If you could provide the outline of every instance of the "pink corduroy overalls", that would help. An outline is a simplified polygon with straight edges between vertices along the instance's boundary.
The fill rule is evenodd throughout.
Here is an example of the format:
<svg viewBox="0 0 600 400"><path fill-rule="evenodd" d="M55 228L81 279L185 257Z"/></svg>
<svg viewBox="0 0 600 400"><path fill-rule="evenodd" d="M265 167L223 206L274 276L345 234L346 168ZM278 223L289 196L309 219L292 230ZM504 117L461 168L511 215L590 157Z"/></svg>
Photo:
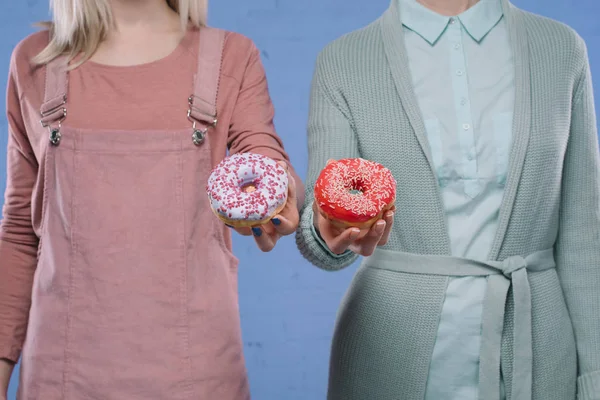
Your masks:
<svg viewBox="0 0 600 400"><path fill-rule="evenodd" d="M211 124L216 123L216 101L225 32L210 28L201 28L198 70L189 104L190 129L178 131L108 131L72 129L66 123L68 76L64 57L53 61L47 67L45 100L42 107L42 123L49 129L49 138L43 161L43 203L38 267L35 275L28 332L23 351L19 400L244 400L250 398L244 363L237 296L237 261L225 244L221 223L212 215L204 187L212 166L210 147Z"/></svg>

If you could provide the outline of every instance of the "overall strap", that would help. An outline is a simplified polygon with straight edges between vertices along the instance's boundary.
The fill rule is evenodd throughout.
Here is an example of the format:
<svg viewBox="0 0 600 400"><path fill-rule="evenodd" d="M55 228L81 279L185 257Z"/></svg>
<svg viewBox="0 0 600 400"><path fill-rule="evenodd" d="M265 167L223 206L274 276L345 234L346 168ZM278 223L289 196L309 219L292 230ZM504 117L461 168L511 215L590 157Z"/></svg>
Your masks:
<svg viewBox="0 0 600 400"><path fill-rule="evenodd" d="M197 66L197 70L194 80L194 91L188 100L189 105L188 114L188 119L193 122L194 130L193 140L196 145L202 144L208 127L217 125L217 98L219 86L225 36L225 31L218 29L207 27L200 28ZM202 130L196 129L196 123L203 124L206 128Z"/></svg>
<svg viewBox="0 0 600 400"><path fill-rule="evenodd" d="M219 85L223 50L225 38L225 31L207 27L200 28L197 69L194 79L194 92L188 99L189 106L187 117L193 124L193 144L200 145L203 141L208 127L217 125L217 97ZM66 118L67 112L66 108L68 85L68 62L66 56L61 56L46 64L46 76L44 100L40 109L41 117L40 121L43 127L49 127L51 144L57 145L60 140L60 123ZM196 127L197 123L204 125L204 130Z"/></svg>
<svg viewBox="0 0 600 400"><path fill-rule="evenodd" d="M68 60L66 56L59 56L47 64L45 68L45 88L44 99L40 109L40 122L43 127L48 127L50 131L50 142L55 145L60 141L60 134L59 130L61 122L66 118L67 112L66 106L68 86Z"/></svg>

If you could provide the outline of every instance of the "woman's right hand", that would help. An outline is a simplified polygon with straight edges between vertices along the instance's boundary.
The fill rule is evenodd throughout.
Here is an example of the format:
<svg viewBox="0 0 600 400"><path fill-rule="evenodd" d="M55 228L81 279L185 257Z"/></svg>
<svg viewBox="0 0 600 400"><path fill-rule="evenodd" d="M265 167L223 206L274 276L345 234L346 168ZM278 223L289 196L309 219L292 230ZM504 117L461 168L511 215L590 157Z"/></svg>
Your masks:
<svg viewBox="0 0 600 400"><path fill-rule="evenodd" d="M395 207L393 207L384 214L383 218L379 220L368 229L361 229L354 227L345 229L341 229L335 226L320 214L316 202L313 205L313 222L316 229L331 251L336 254L341 254L348 250L363 256L371 256L377 246L381 246L387 243L393 223Z"/></svg>
<svg viewBox="0 0 600 400"><path fill-rule="evenodd" d="M13 363L9 361L4 359L0 359L0 400L7 400L7 396L8 388L14 365Z"/></svg>

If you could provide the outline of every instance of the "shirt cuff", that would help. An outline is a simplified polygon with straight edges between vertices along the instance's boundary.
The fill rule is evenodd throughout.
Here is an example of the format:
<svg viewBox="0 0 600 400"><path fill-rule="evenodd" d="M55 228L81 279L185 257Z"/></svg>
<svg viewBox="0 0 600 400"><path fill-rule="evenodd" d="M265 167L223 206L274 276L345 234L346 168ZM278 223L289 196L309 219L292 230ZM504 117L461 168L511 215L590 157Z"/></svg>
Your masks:
<svg viewBox="0 0 600 400"><path fill-rule="evenodd" d="M578 378L577 383L577 394L577 400L600 400L600 371L595 371L583 375Z"/></svg>

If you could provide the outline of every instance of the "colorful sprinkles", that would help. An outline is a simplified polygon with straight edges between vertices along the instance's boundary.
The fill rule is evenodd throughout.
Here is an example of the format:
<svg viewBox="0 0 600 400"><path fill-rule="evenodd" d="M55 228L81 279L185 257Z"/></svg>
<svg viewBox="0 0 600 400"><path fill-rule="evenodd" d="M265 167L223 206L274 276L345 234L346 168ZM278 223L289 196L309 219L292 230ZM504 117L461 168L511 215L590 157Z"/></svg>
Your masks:
<svg viewBox="0 0 600 400"><path fill-rule="evenodd" d="M212 171L206 187L211 206L216 213L232 221L261 221L266 219L287 202L288 184L288 178L286 170L274 160L262 155L251 153L239 153L228 157L221 161ZM253 190L243 190L250 186Z"/></svg>
<svg viewBox="0 0 600 400"><path fill-rule="evenodd" d="M360 222L367 221L378 216L386 207L395 201L396 195L396 182L390 171L379 163L359 158L353 158L331 162L321 172L316 182L314 190L315 198L320 209L334 219L349 222Z"/></svg>

